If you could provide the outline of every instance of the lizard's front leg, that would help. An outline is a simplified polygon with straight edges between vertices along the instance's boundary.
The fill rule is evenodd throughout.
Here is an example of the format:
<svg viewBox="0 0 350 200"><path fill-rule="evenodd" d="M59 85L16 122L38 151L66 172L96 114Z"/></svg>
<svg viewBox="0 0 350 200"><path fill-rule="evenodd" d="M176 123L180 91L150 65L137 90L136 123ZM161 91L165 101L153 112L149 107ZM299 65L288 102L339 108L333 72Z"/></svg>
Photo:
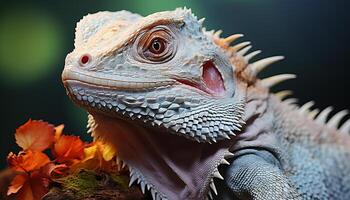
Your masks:
<svg viewBox="0 0 350 200"><path fill-rule="evenodd" d="M240 199L255 199L259 200L266 199L302 199L287 177L280 168L277 160L269 151L261 150L245 149L240 152L226 172L226 184L234 194L234 195Z"/></svg>

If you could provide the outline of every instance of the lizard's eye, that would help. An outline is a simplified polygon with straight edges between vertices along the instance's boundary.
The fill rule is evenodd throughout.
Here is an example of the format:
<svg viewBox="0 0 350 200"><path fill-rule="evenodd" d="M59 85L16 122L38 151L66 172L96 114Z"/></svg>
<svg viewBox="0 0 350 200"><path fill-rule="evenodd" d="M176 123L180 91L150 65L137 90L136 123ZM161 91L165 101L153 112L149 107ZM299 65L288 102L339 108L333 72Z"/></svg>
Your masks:
<svg viewBox="0 0 350 200"><path fill-rule="evenodd" d="M150 47L147 49L152 53L157 54L161 54L165 49L167 44L166 43L162 38L156 38L152 40L151 43Z"/></svg>
<svg viewBox="0 0 350 200"><path fill-rule="evenodd" d="M140 56L144 59L152 62L163 63L167 61L174 56L175 51L174 38L173 34L170 29L164 26L157 26L148 31L141 35L142 36L138 39L137 46L138 52Z"/></svg>

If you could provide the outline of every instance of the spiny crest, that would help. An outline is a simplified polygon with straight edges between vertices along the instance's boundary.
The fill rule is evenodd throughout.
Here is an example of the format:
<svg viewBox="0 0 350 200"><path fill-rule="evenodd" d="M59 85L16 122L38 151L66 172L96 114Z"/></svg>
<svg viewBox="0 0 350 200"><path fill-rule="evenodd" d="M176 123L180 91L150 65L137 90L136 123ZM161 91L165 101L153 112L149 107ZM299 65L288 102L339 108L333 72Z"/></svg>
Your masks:
<svg viewBox="0 0 350 200"><path fill-rule="evenodd" d="M216 31L209 31L213 38L214 43L221 47L224 51L228 53L231 61L235 67L236 73L242 73L242 77L244 77L248 83L254 84L258 80L257 75L263 70L274 63L283 59L283 56L274 56L258 60L254 62L250 63L250 60L261 52L260 50L253 51L249 53L252 47L250 41L243 42L236 44L230 45L243 36L243 34L234 34L229 36L225 38L221 38L222 30ZM263 79L258 81L262 87L270 88L277 84L287 80L297 77L293 74L282 74Z"/></svg>
<svg viewBox="0 0 350 200"><path fill-rule="evenodd" d="M345 116L349 114L349 110L344 110L340 111L331 117L330 118L330 114L333 110L333 107L330 106L326 108L321 111L318 109L313 109L311 108L315 105L314 101L310 101L300 106L296 106L299 113L314 121L315 123L326 126L327 128L334 129L338 131L342 134L350 134L350 119L349 119L342 124L341 125L342 118L343 120ZM297 99L293 98L289 98L285 99L286 97L291 95L292 93L291 91L285 90L286 91L281 91L275 94L275 96L282 100L282 103L290 105L296 105Z"/></svg>

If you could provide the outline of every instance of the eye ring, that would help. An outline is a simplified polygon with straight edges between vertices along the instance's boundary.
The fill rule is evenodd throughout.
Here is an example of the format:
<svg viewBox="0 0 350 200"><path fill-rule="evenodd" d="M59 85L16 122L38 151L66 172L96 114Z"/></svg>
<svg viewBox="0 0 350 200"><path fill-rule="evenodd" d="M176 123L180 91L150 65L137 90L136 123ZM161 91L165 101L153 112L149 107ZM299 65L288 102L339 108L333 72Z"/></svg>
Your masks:
<svg viewBox="0 0 350 200"><path fill-rule="evenodd" d="M159 64L167 62L172 58L173 58L176 52L177 46L175 39L176 38L174 33L170 27L164 25L160 25L150 29L146 29L139 35L134 43L134 46L139 56L140 61L154 64L157 63Z"/></svg>
<svg viewBox="0 0 350 200"><path fill-rule="evenodd" d="M82 66L84 66L90 62L91 60L91 55L87 54L83 54L80 58L79 60L79 64Z"/></svg>

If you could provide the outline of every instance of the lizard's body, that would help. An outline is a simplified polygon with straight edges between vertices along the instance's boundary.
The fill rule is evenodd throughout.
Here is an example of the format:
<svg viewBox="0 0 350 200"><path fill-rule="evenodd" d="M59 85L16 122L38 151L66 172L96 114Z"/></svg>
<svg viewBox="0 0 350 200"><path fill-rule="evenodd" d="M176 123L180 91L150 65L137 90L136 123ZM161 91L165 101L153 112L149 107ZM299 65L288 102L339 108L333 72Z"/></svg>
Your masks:
<svg viewBox="0 0 350 200"><path fill-rule="evenodd" d="M270 87L281 81L295 77L291 75L282 75L261 80L256 78L257 73L270 64L282 58L277 56L250 63L248 61L259 52L246 53L250 48L246 42L230 47L229 43L241 36L234 35L224 39L219 37L219 32L209 32L201 29L202 22L185 9L178 9L174 11L157 13L143 18L141 16L124 11L113 13L103 12L88 16L78 24L75 43L75 50L67 56L65 69L62 76L69 95L75 102L90 112L89 124L94 136L110 142L117 150L119 158L127 164L131 172L131 183L137 180L143 190L147 188L155 199L204 199L212 196L219 199L303 199L350 199L350 121L346 122L338 131L339 122L346 112L341 112L326 122L330 109L326 109L315 118L316 110L310 111L311 102L299 108L290 100L281 101L286 92L276 95L268 92ZM213 178L226 179L222 181L214 181L221 186L216 189ZM218 191L218 196L212 195Z"/></svg>

